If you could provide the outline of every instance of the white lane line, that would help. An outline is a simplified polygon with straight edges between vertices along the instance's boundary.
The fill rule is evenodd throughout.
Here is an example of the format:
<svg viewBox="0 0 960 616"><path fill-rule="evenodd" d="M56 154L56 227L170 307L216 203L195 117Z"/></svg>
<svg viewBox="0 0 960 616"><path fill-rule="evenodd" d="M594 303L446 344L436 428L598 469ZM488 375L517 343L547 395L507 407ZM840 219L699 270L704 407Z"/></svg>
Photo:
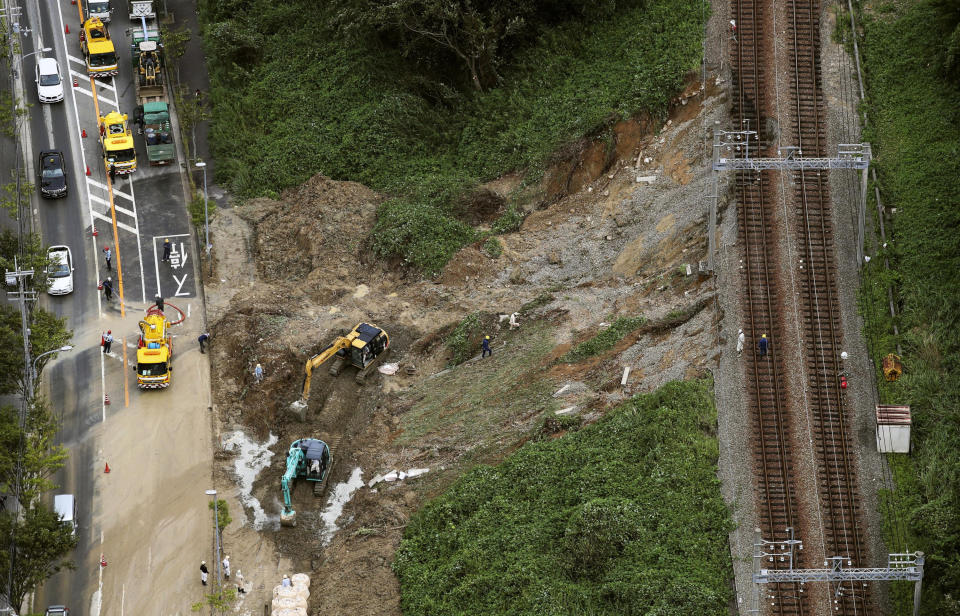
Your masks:
<svg viewBox="0 0 960 616"><path fill-rule="evenodd" d="M129 232L139 236L138 231L134 228L130 226L118 221L116 224L118 229L122 229ZM94 218L99 219L112 224L112 217L107 216L98 212L91 210L91 212Z"/></svg>
<svg viewBox="0 0 960 616"><path fill-rule="evenodd" d="M109 201L105 199L95 196L91 194L89 197L91 200L104 205L109 212ZM131 217L134 217L134 212L128 209L116 205L116 199L114 205L116 211L124 214Z"/></svg>
<svg viewBox="0 0 960 616"><path fill-rule="evenodd" d="M100 102L102 107L109 109L112 105L115 109L117 106L115 99L111 99L107 98L102 95L98 94L98 98ZM80 92L84 94L92 99L93 97L92 92L82 87L77 87L73 89Z"/></svg>
<svg viewBox="0 0 960 616"><path fill-rule="evenodd" d="M144 270L143 255L140 233L136 232L137 247L137 251L140 273L142 302L146 302L146 283ZM137 229L139 229L139 219L137 214L136 205L134 185L134 178L132 175L129 179L130 197L131 207L134 219L137 225Z"/></svg>
<svg viewBox="0 0 960 616"><path fill-rule="evenodd" d="M54 3L57 9L57 13L61 35L61 41L64 50L69 49L66 38L62 11L60 3ZM72 120L79 133L79 113L74 92L80 88L68 88L70 93L69 96L74 113ZM88 199L87 201L90 214L90 226L91 232L95 227L95 222L92 209ZM94 258L94 265L95 281L99 281L99 259ZM87 166L84 149L81 143L80 152L82 169ZM98 315L102 317L102 300L100 292L97 293ZM93 249L93 254L96 254L97 246L97 238L91 234L90 239ZM83 188L87 193L89 198L89 192L87 184L83 184ZM75 59L68 54L66 54L69 59ZM99 603L98 601L97 614L99 614Z"/></svg>
<svg viewBox="0 0 960 616"><path fill-rule="evenodd" d="M105 192L108 190L106 185L98 181L88 178L87 182L98 188L99 188ZM128 200L132 200L134 198L129 194L121 191L114 187L113 191L115 196L120 196Z"/></svg>
<svg viewBox="0 0 960 616"><path fill-rule="evenodd" d="M69 61L72 61L77 63L85 67L86 67L86 62L84 58L81 58L73 56L68 53L67 52L66 56Z"/></svg>

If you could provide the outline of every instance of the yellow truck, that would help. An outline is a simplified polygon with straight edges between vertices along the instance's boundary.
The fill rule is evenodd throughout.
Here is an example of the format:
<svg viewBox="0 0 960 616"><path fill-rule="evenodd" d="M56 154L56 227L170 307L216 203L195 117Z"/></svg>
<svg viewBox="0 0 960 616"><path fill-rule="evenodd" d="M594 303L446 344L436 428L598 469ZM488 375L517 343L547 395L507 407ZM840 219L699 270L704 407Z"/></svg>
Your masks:
<svg viewBox="0 0 960 616"><path fill-rule="evenodd" d="M136 152L133 137L127 123L127 115L114 111L100 118L100 140L107 171L117 174L127 174L132 173L137 169Z"/></svg>
<svg viewBox="0 0 960 616"><path fill-rule="evenodd" d="M92 17L84 21L79 35L81 50L84 55L88 74L92 77L102 78L113 77L118 74L118 68L117 53L106 26L100 18Z"/></svg>
<svg viewBox="0 0 960 616"><path fill-rule="evenodd" d="M139 322L141 333L138 342L136 372L138 386L142 389L156 389L169 387L171 381L173 352L172 335L169 330L171 324L160 309L156 306L152 306L147 312L146 316Z"/></svg>

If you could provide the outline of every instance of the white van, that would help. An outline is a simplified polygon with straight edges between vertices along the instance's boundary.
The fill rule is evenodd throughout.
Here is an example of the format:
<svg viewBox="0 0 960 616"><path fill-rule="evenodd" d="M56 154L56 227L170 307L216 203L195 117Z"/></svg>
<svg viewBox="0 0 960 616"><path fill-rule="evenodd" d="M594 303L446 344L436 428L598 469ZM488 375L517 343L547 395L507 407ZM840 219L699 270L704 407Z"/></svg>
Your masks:
<svg viewBox="0 0 960 616"><path fill-rule="evenodd" d="M77 523L77 507L74 495L70 494L61 494L54 497L54 510L60 516L63 523L70 526L72 534L76 535Z"/></svg>

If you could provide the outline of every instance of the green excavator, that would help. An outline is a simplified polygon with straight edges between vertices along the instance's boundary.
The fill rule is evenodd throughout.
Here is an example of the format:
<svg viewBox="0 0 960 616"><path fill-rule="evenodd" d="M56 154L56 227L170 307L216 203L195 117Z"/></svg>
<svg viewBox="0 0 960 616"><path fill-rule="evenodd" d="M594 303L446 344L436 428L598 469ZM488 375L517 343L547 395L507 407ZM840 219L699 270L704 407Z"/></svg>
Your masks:
<svg viewBox="0 0 960 616"><path fill-rule="evenodd" d="M281 486L284 502L284 507L281 513L281 526L296 526L296 513L292 506L292 495L295 480L304 479L313 483L314 496L322 496L326 487L326 482L332 463L332 457L328 446L323 440L308 438L296 440L290 447L286 464L286 470L281 480Z"/></svg>

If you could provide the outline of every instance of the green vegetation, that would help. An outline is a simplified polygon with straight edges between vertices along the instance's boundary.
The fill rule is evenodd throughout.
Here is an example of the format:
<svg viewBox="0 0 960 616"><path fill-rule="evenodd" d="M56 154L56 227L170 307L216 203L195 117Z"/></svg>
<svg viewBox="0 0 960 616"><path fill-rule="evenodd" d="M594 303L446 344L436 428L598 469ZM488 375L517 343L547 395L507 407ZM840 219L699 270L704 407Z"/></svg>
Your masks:
<svg viewBox="0 0 960 616"><path fill-rule="evenodd" d="M494 237L490 237L485 242L483 246L483 251L490 257L495 259L502 255L503 250L502 245L498 239Z"/></svg>
<svg viewBox="0 0 960 616"><path fill-rule="evenodd" d="M716 477L717 444L713 436L716 415L707 381L670 383L654 393L635 397L594 424L560 438L526 445L497 467L477 466L414 516L409 523L393 565L401 583L401 608L406 614L593 614L726 615L733 593L729 583L732 573L727 537L732 525Z"/></svg>
<svg viewBox="0 0 960 616"><path fill-rule="evenodd" d="M441 441L456 449L464 449L465 453L458 455L458 464L469 465L471 461L488 461L508 451L524 436L521 432L534 429L536 418L559 407L552 395L558 385L546 372L546 358L554 348L554 333L549 324L530 320L520 329L510 334L510 345L486 360L457 366L424 381L403 397L411 401L409 410L402 415L401 433L396 441L399 445ZM431 473L426 481L433 481L438 474Z"/></svg>
<svg viewBox="0 0 960 616"><path fill-rule="evenodd" d="M577 345L562 357L561 361L573 363L598 355L612 348L627 335L646 323L646 319L640 315L636 317L619 317L608 327L601 331L592 338Z"/></svg>
<svg viewBox="0 0 960 616"><path fill-rule="evenodd" d="M555 299L553 294L547 291L543 291L531 301L521 306L520 311L523 315L550 303Z"/></svg>
<svg viewBox="0 0 960 616"><path fill-rule="evenodd" d="M462 320L446 340L446 344L453 354L449 364L456 365L462 363L477 352L477 347L481 334L480 312L476 312L469 315Z"/></svg>
<svg viewBox="0 0 960 616"><path fill-rule="evenodd" d="M212 511L210 512L216 511L217 519L217 528L222 532L232 521L229 511L229 505L225 500L217 499L216 504L212 500L208 504L208 508Z"/></svg>
<svg viewBox="0 0 960 616"><path fill-rule="evenodd" d="M953 229L960 228L960 186L955 179L960 175L960 89L955 78L959 11L956 0L924 0L909 3L875 2L864 5L862 49L868 95L866 110L870 122L864 138L872 143L884 204L898 211L886 228L891 235L888 247L867 246L867 254L878 256L864 269L861 302L867 339L876 364L882 402L910 404L913 412L912 455L889 455L897 492L884 495L881 511L885 517L887 546L891 551L922 550L928 555L923 588L922 614L960 614L956 598L960 593L960 461L960 434L956 429L956 410L960 405L960 291L960 245ZM898 341L903 347L904 376L895 383L884 382L878 371L881 357L896 350ZM886 286L892 284L898 305L899 338L895 338L887 307ZM897 606L909 605L913 586L896 590ZM883 270L883 255L890 257L892 272Z"/></svg>
<svg viewBox="0 0 960 616"><path fill-rule="evenodd" d="M0 517L0 594L6 595L18 611L23 600L36 586L61 569L74 567L67 555L76 545L76 538L41 501L42 495L56 487L50 478L66 463L67 450L55 442L59 421L46 400L36 394L37 389L25 390L25 369L23 350L24 346L21 313L16 305L0 306L0 394L20 393L26 399L22 423L19 409L9 405L0 408L0 496L7 504ZM20 267L34 269L36 274L27 280L27 289L41 293L46 287L46 252L37 234L23 238L22 246L15 234L5 231L0 234L0 266L13 270L14 254ZM31 354L33 358L69 343L73 334L66 327L66 319L35 307L28 314ZM45 362L56 354L52 354L35 363L36 370L42 371ZM14 554L8 548L15 538ZM20 504L19 511L10 505L15 502Z"/></svg>
<svg viewBox="0 0 960 616"><path fill-rule="evenodd" d="M598 135L615 121L641 111L661 118L685 75L699 65L704 11L700 0L608 0L599 4L542 0L479 4L466 2L353 0L203 0L200 4L204 41L211 73L211 148L218 162L216 179L241 197L273 196L319 172L336 179L359 181L392 197L381 206L372 241L378 255L398 258L428 273L437 272L460 247L477 239L477 231L458 218L457 197L482 182L513 170L528 170L527 180L538 179L554 151L585 136ZM513 208L492 226L495 233L517 227L523 214Z"/></svg>

